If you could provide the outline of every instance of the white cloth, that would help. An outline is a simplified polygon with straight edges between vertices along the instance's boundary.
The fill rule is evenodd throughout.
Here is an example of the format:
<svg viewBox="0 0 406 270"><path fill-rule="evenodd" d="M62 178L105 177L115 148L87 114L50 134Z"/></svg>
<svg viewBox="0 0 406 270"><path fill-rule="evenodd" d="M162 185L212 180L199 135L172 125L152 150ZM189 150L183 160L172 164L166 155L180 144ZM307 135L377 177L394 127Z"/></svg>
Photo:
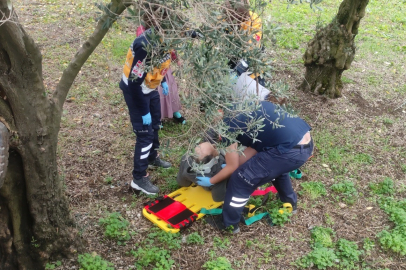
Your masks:
<svg viewBox="0 0 406 270"><path fill-rule="evenodd" d="M246 72L241 74L238 79L236 84L234 86L234 90L238 98L240 98L243 100L254 97L259 99L260 100L264 100L265 98L270 92L268 89L258 84L258 96L257 93L257 84L255 80L248 76L251 74L248 72Z"/></svg>

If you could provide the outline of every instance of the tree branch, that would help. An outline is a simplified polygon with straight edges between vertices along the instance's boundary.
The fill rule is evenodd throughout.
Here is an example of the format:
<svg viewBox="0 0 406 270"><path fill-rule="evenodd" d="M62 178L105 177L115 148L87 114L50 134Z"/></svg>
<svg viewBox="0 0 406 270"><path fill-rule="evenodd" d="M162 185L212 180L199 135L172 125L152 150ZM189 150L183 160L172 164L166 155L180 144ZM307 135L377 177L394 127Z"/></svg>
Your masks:
<svg viewBox="0 0 406 270"><path fill-rule="evenodd" d="M66 69L65 69L53 95L53 99L58 108L61 110L67 95L75 79L81 68L102 40L108 31L110 27L104 27L105 22L109 19L112 24L118 17L131 3L120 0L112 0L108 6L112 14L104 14L99 21L94 32L86 41L79 50L71 61Z"/></svg>

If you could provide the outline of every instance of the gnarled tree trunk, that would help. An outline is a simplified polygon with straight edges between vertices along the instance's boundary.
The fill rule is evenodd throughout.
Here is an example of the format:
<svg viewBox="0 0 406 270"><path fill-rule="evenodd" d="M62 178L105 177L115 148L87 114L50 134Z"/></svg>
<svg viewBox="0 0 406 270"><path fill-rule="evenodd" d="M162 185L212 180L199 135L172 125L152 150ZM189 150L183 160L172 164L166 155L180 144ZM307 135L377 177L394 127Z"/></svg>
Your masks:
<svg viewBox="0 0 406 270"><path fill-rule="evenodd" d="M341 96L341 92L343 85L341 79L343 71L349 69L354 58L356 49L354 42L355 36L357 35L360 21L365 15L365 8L370 0L343 0L339 8L337 16L333 19L331 23L317 32L315 37L308 43L307 49L303 57L306 68L305 78L300 87L306 91L310 91L319 94L325 94L332 98Z"/></svg>
<svg viewBox="0 0 406 270"><path fill-rule="evenodd" d="M0 25L0 123L0 144L8 142L9 148L0 145L0 163L0 269L43 269L46 261L53 257L68 256L76 251L81 246L68 206L68 202L63 189L63 184L58 175L56 160L57 141L61 118L62 108L68 92L80 69L108 31L103 25L107 20L111 23L127 8L118 0L113 0L109 6L114 13L106 14L100 20L93 34L81 47L63 74L53 94L49 96L46 93L42 76L42 57L36 44L17 21L9 0L0 0L0 10L9 20ZM3 161L8 155L8 163Z"/></svg>

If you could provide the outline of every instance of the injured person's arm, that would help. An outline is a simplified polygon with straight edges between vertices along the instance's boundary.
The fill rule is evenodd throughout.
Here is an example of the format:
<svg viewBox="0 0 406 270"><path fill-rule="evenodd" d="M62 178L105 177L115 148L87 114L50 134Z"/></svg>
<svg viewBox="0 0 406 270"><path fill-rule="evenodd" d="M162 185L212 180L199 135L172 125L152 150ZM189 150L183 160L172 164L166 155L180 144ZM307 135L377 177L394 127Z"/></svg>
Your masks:
<svg viewBox="0 0 406 270"><path fill-rule="evenodd" d="M226 156L225 154L226 165L220 172L215 175L210 179L210 183L215 184L229 178L234 171L239 167L239 156L237 148L239 144L235 143L227 147Z"/></svg>

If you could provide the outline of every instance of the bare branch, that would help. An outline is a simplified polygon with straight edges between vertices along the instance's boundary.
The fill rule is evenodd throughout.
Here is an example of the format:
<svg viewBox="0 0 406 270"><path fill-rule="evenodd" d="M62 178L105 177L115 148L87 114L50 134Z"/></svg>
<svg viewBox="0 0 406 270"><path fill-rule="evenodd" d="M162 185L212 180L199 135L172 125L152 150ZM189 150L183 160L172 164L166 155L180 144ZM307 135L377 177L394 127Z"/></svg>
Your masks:
<svg viewBox="0 0 406 270"><path fill-rule="evenodd" d="M7 6L8 12L3 12L5 11L0 10L0 26L7 22L17 23L17 21L15 20L17 17L17 16L14 9L11 4L11 2L7 2Z"/></svg>
<svg viewBox="0 0 406 270"><path fill-rule="evenodd" d="M395 111L401 108L406 104L406 99L402 104L395 109Z"/></svg>
<svg viewBox="0 0 406 270"><path fill-rule="evenodd" d="M118 17L131 3L120 1L122 0L111 0L111 2L108 6L111 14L104 14L99 21L94 32L85 42L79 50L71 61L66 69L65 69L53 95L53 99L58 108L62 108L67 95L75 79L81 68L102 40L108 31L110 27L105 27L105 23L109 20L112 24Z"/></svg>

